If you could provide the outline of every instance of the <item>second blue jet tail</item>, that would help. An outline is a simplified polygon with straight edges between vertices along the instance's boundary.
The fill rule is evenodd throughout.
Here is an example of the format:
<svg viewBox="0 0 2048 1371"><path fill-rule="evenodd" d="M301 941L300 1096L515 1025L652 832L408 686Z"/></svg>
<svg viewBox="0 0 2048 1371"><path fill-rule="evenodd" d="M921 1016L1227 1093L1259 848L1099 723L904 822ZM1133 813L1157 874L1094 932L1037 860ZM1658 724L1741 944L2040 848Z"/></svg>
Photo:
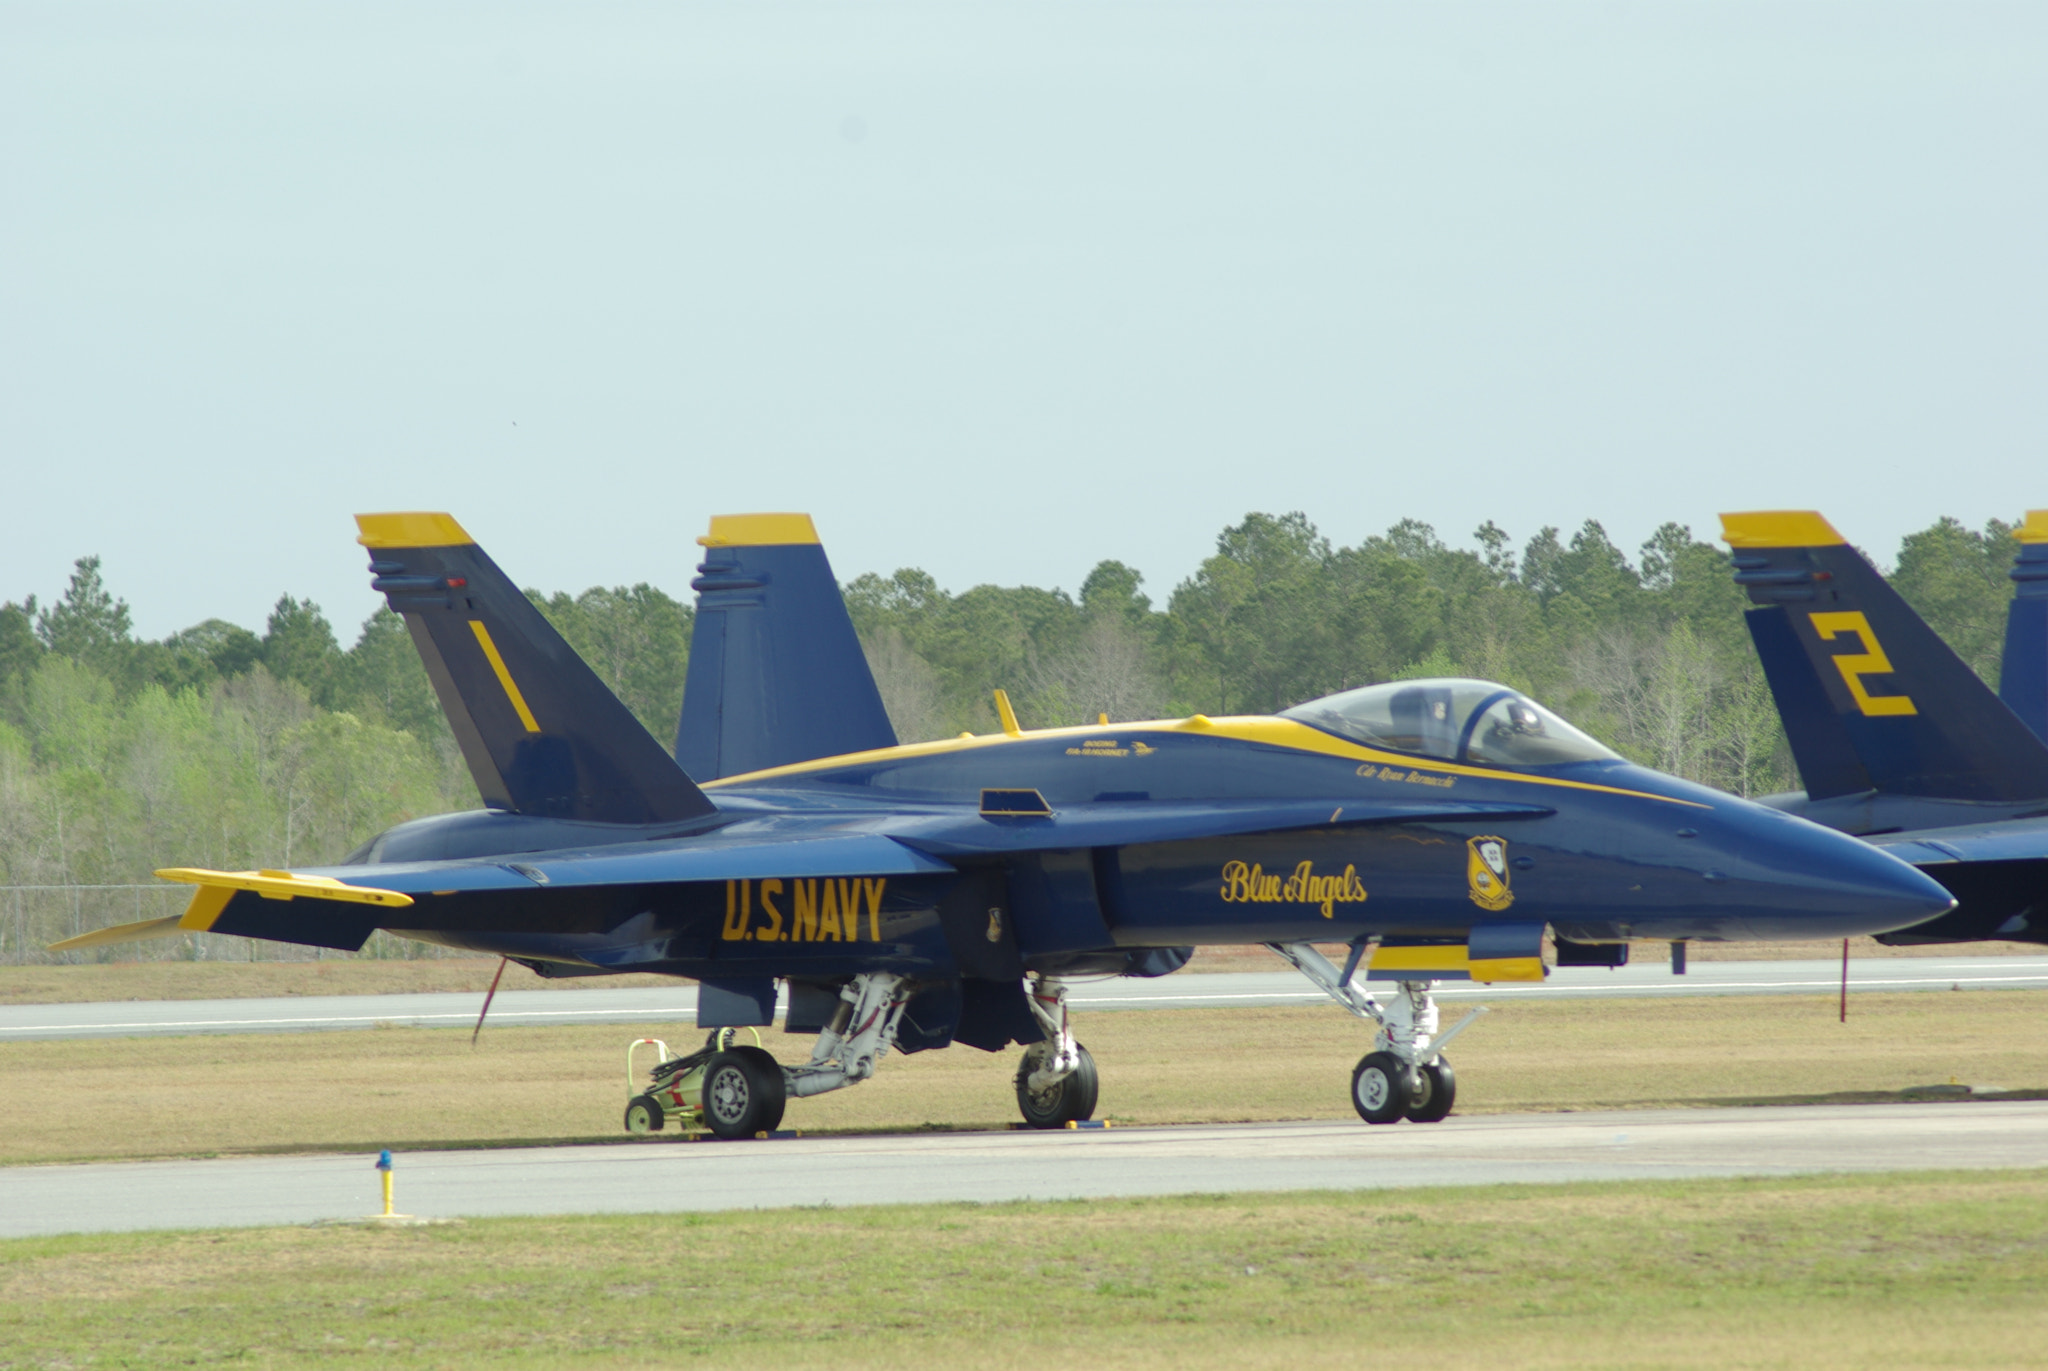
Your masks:
<svg viewBox="0 0 2048 1371"><path fill-rule="evenodd" d="M1757 607L1746 616L1809 798L1817 800L1867 791L1977 801L2018 801L2048 796L2048 748L1820 515L1807 510L1723 515L1724 538L1732 546L1736 578Z"/></svg>
<svg viewBox="0 0 2048 1371"><path fill-rule="evenodd" d="M2048 510L2032 510L2015 533L2021 546L2009 575L2016 584L2008 612L1999 694L2001 699L2037 736L2048 740Z"/></svg>
<svg viewBox="0 0 2048 1371"><path fill-rule="evenodd" d="M693 586L699 596L675 752L678 761L691 776L704 781L847 753L897 746L897 739L810 516L802 514L716 516L702 542L707 550Z"/></svg>

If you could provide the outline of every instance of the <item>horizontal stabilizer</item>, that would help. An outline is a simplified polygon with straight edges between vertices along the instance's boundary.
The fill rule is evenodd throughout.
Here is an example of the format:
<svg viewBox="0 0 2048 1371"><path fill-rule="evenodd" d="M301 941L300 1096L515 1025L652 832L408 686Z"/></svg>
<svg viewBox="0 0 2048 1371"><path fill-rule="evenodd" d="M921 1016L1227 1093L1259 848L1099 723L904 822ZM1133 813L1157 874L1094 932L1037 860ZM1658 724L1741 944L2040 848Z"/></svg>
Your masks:
<svg viewBox="0 0 2048 1371"><path fill-rule="evenodd" d="M1556 812L1546 806L1496 802L1429 801L1392 804L1251 800L1239 802L1108 802L1077 805L1044 815L972 814L907 815L889 822L890 833L902 842L923 851L947 857L1118 846L1354 825L1419 821L1536 818Z"/></svg>
<svg viewBox="0 0 2048 1371"><path fill-rule="evenodd" d="M304 875L283 871L226 872L197 868L165 868L154 872L160 879L203 887L254 892L272 900L288 900L302 897L343 902L402 907L412 904L411 897L398 892L346 883L329 876Z"/></svg>
<svg viewBox="0 0 2048 1371"><path fill-rule="evenodd" d="M712 815L716 808L536 608L450 515L435 513L359 514L360 542L370 550L373 588L384 593L390 608L403 616L486 806L519 814L611 823L665 823Z"/></svg>
<svg viewBox="0 0 2048 1371"><path fill-rule="evenodd" d="M1748 611L1749 625L1810 799L1818 800L1869 790L1887 794L2008 803L2048 796L2048 745L2033 733L1820 515L1808 510L1723 515L1724 538L1732 547L1735 578L1758 608Z"/></svg>
<svg viewBox="0 0 2048 1371"><path fill-rule="evenodd" d="M181 925L181 916L174 915L166 917L107 927L47 945L46 951L61 952L175 936L186 931Z"/></svg>
<svg viewBox="0 0 2048 1371"><path fill-rule="evenodd" d="M692 586L699 594L675 753L678 763L699 783L827 757L896 746L897 739L812 520L802 513L717 516L700 542L707 550Z"/></svg>

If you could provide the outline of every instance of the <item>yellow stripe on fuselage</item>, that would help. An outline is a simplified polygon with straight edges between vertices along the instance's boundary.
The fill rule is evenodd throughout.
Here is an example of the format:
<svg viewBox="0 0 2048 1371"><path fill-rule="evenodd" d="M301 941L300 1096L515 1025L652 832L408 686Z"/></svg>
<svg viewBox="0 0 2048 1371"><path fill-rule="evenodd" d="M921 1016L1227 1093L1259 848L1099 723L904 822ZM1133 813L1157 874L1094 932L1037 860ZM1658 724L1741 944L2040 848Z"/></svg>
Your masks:
<svg viewBox="0 0 2048 1371"><path fill-rule="evenodd" d="M1544 981L1547 975L1542 956L1471 959L1467 945L1382 945L1374 949L1368 964L1369 972L1388 974L1412 973L1419 979L1462 972L1476 981Z"/></svg>
<svg viewBox="0 0 2048 1371"><path fill-rule="evenodd" d="M1657 800L1687 807L1712 808L1704 803L1622 787L1466 765L1361 746L1296 721L1272 716L1243 716L1212 719L1196 716L1188 720L1143 722L1111 727L1132 738L1170 734L1225 738L1299 752L1324 755L1348 761L1488 780L1513 782ZM1099 724L1072 728L1029 731L1019 737L981 735L865 751L746 773L705 783L706 789L812 774L835 769L1011 745L1035 739L1098 738L1106 732Z"/></svg>

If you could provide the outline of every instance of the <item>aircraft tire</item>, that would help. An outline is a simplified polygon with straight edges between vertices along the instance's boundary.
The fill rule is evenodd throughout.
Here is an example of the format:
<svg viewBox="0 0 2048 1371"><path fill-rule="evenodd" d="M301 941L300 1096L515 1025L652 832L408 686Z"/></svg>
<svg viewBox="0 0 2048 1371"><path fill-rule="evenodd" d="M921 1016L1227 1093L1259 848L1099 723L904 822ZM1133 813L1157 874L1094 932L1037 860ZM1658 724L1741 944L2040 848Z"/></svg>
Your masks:
<svg viewBox="0 0 2048 1371"><path fill-rule="evenodd" d="M717 1053L706 1063L701 1095L704 1123L715 1136L731 1140L751 1137L779 1123L785 1097L784 1084L779 1065L768 1070L759 1059L774 1060L762 1049L740 1048Z"/></svg>
<svg viewBox="0 0 2048 1371"><path fill-rule="evenodd" d="M1401 1084L1405 1071L1402 1063L1390 1053L1374 1052L1363 1057L1354 1069L1351 1094L1354 1107L1365 1122L1374 1125L1396 1123L1406 1115L1410 1101Z"/></svg>
<svg viewBox="0 0 2048 1371"><path fill-rule="evenodd" d="M1406 1118L1418 1123L1433 1123L1441 1121L1451 1112L1456 1093L1455 1075L1447 1059L1439 1058L1436 1063L1419 1068L1417 1072L1417 1091L1406 1112Z"/></svg>
<svg viewBox="0 0 2048 1371"><path fill-rule="evenodd" d="M629 1134L640 1135L661 1132L665 1123L665 1114L660 1104L650 1096L642 1095L631 1100L625 1109L624 1128Z"/></svg>
<svg viewBox="0 0 2048 1371"><path fill-rule="evenodd" d="M1062 1128L1069 1122L1080 1122L1091 1118L1098 1101L1099 1077L1092 1056L1084 1046L1078 1044L1079 1064L1073 1073L1045 1090L1035 1092L1029 1087L1028 1078L1046 1052L1047 1045L1039 1042L1026 1049L1015 1076L1015 1088L1020 1111L1027 1126L1042 1129Z"/></svg>
<svg viewBox="0 0 2048 1371"><path fill-rule="evenodd" d="M731 1049L735 1053L747 1056L763 1073L763 1109L762 1118L757 1131L772 1131L779 1127L785 1115L787 1100L786 1079L779 1063L766 1049L753 1045L744 1045Z"/></svg>

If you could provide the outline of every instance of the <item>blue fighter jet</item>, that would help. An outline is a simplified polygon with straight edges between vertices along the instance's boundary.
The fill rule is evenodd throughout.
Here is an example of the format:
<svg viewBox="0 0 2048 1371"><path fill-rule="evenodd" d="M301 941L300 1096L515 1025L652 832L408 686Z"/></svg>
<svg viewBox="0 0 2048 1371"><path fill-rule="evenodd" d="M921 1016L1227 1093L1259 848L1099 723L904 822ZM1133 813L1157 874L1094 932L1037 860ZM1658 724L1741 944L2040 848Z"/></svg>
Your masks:
<svg viewBox="0 0 2048 1371"><path fill-rule="evenodd" d="M1432 991L1443 980L1540 981L1546 928L1574 946L1623 950L1629 940L1801 939L1876 932L1921 922L1951 905L1949 893L1902 861L1825 828L1630 764L1518 691L1478 680L1415 680L1348 691L1268 717L1192 717L1027 731L998 692L1002 732L899 746L808 516L722 516L711 524L676 755L652 739L454 519L442 513L360 516L375 586L408 624L486 807L400 824L325 870L158 873L199 886L185 915L90 934L60 948L195 930L354 950L374 931L512 958L548 976L656 972L698 979L700 1028L770 1025L785 985L787 1032L817 1035L809 1058L786 1066L757 1046L718 1050L702 1067L704 1121L721 1137L774 1129L787 1101L864 1081L888 1050L1027 1045L1014 1082L1024 1120L1042 1128L1088 1119L1096 1106L1096 1071L1066 1012L1070 977L1168 973L1198 944L1266 944L1377 1033L1352 1075L1353 1106L1370 1123L1441 1120L1457 1088ZM1347 945L1340 967L1313 945Z"/></svg>
<svg viewBox="0 0 2048 1371"><path fill-rule="evenodd" d="M2009 610L2001 691L1996 695L1827 521L1812 510L1724 514L1724 538L1732 547L1735 576L1755 605L1745 617L1805 789L1761 801L1879 845L1926 871L1958 897L1956 909L1920 925L1879 934L1879 941L1898 945L1990 940L2048 942L2048 743L2039 735L2048 725L2048 514L2035 511L2017 531L2016 592Z"/></svg>

